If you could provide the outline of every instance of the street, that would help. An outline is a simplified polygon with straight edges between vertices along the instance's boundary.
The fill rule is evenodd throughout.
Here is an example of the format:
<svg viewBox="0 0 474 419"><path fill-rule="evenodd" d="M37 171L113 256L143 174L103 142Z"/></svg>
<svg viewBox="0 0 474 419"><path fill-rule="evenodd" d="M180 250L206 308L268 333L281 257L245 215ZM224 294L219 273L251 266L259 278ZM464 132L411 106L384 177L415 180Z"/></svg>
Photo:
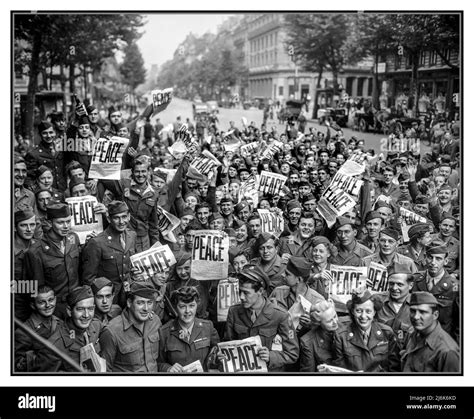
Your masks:
<svg viewBox="0 0 474 419"><path fill-rule="evenodd" d="M256 126L260 126L263 121L263 110L252 108L248 110L240 109L235 109L219 108L219 112L218 117L220 130L225 131L229 128L230 121L234 121L239 129L242 125L241 118L245 117L249 123L255 120ZM167 109L156 116L152 120L153 124L158 117L164 125L174 122L179 115L184 123L188 117L195 125L195 121L192 118L192 102L174 97ZM347 140L354 136L360 139L364 139L366 144L366 149L374 149L376 153L380 153L380 141L384 136L383 134L367 133L362 133L347 128L343 128L344 136ZM270 130L273 125L276 125L279 132L283 131L284 125L279 123L276 119L272 120L268 119L266 128ZM326 131L326 126L321 126L315 121L310 121L307 125L307 131L311 126L325 133ZM421 154L428 152L429 148L425 145L421 143Z"/></svg>

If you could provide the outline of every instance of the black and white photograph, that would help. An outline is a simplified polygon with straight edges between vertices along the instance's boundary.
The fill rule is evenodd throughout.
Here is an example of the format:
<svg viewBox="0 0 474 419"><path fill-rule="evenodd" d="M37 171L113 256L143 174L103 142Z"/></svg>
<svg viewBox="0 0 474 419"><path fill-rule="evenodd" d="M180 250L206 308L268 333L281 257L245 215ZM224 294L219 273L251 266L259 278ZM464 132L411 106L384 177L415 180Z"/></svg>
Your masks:
<svg viewBox="0 0 474 419"><path fill-rule="evenodd" d="M363 376L434 376L433 385L441 385L442 376L464 375L464 310L463 217L463 174L463 11L203 11L40 11L11 11L11 223L10 228L11 376L168 376L172 377L211 376L215 379L264 376L315 376L323 378ZM449 398L433 404L451 405Z"/></svg>

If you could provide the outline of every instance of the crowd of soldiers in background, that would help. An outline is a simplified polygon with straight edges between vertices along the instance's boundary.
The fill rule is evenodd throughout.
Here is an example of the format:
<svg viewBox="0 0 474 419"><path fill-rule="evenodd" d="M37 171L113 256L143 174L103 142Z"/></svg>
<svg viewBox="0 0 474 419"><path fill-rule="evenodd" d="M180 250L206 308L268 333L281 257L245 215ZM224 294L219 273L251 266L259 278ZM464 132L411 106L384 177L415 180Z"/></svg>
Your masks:
<svg viewBox="0 0 474 419"><path fill-rule="evenodd" d="M285 122L285 127L250 124L220 126L216 113L208 122L199 118L151 123L152 108L126 123L119 109L111 108L106 119L91 104L84 112L79 108L69 121L59 112L37 126L42 141L35 147L19 142L15 148L14 165L14 280L38 284L36 295L13 293L14 316L78 363L81 348L91 344L111 372L184 372L185 366L199 360L205 371L222 371L223 355L217 343L259 335L262 343L257 355L272 372L319 372L323 364L364 372L460 372L460 364L460 180L460 131L448 128L428 153L390 152L381 157L360 138L345 138L341 130L306 128L306 124ZM190 276L193 231L223 230L229 238L229 273L239 283L239 302L230 308L226 322L216 320L217 281L202 281ZM115 182L88 178L91 155L80 151L58 151L54 145L61 138L95 139L127 136L130 140L121 167L132 175ZM331 228L316 207L338 170L355 153L366 156L363 184L356 206L341 216ZM331 265L365 267L373 262L385 266L388 276L388 291L377 294L368 288L356 289L347 304L338 304L331 296ZM63 358L20 328L15 331L14 370L18 372L39 372L73 371ZM91 234L83 245L71 230L70 213L65 197L96 196L95 213L103 219L104 231ZM157 244L167 244L175 255L176 265L144 281L135 280L130 257ZM288 176L281 193L270 196L259 193L257 205L239 195L241 185L264 170ZM257 142L265 148L280 140L283 147L269 159L261 159L257 151L246 156L225 146L240 140L242 144ZM191 160L203 150L208 150L222 163L209 178L190 167ZM263 231L258 209L268 209L284 216L284 228L279 237ZM157 206L180 218L180 226L174 231L175 241L163 236L157 226ZM408 209L428 221L410 226L406 243L402 237L400 208ZM295 327L288 312L302 294L312 305ZM195 146L182 154L170 151L185 124ZM170 179L168 170L177 170Z"/></svg>

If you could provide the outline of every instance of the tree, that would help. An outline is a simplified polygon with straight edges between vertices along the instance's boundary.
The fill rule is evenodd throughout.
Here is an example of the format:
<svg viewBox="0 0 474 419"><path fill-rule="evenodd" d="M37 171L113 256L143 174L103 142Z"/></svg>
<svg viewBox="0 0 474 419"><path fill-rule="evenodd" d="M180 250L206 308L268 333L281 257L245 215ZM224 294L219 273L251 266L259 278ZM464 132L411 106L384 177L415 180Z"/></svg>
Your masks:
<svg viewBox="0 0 474 419"><path fill-rule="evenodd" d="M74 93L75 87L76 68L80 69L81 74L89 70L98 71L105 59L114 55L116 51L140 36L138 30L143 24L143 17L135 14L78 14L74 15L68 14L49 15L44 13L19 13L14 15L14 32L15 40L22 40L28 42L31 47L31 56L27 64L29 80L26 110L26 134L29 138L33 138L34 130L33 116L35 97L37 86L37 77L45 65L52 66L58 65L62 69L69 68L69 77L70 92ZM65 91L65 74L61 79L61 83Z"/></svg>
<svg viewBox="0 0 474 419"><path fill-rule="evenodd" d="M373 57L374 61L374 87L372 93L372 102L375 108L379 109L379 91L378 64L382 58L386 56L388 52L395 52L395 43L393 29L388 20L387 15L379 14L370 14L364 13L350 16L350 33L345 43L344 48L345 53L348 62L356 63L365 58Z"/></svg>
<svg viewBox="0 0 474 419"><path fill-rule="evenodd" d="M146 71L143 58L137 44L134 41L127 46L124 50L125 55L124 60L120 67L120 73L122 74L124 83L129 86L130 90L131 96L134 97L134 92L137 87L141 84L145 82L146 76Z"/></svg>
<svg viewBox="0 0 474 419"><path fill-rule="evenodd" d="M295 56L302 64L305 69L318 72L318 87L320 87L320 83L322 72L327 69L331 71L333 78L333 95L337 95L338 85L338 75L343 68L344 62L343 46L348 34L348 20L345 14L331 13L325 14L285 14L285 26L287 33L286 45L293 50Z"/></svg>

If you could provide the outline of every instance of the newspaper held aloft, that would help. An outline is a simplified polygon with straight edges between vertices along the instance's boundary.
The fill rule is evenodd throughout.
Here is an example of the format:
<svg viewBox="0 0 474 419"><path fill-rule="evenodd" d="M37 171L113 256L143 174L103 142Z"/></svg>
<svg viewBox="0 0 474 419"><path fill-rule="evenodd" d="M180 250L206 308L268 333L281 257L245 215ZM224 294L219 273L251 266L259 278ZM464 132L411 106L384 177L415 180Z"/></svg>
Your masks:
<svg viewBox="0 0 474 419"><path fill-rule="evenodd" d="M89 178L93 179L116 180L121 180L121 170L123 157L126 149L129 143L129 139L126 138L113 136L109 139L100 138L95 143L89 171Z"/></svg>
<svg viewBox="0 0 474 419"><path fill-rule="evenodd" d="M134 272L135 272L134 277L138 280L147 280L152 278L156 273L160 273L172 267L176 262L174 255L168 245L161 245L155 246L143 252L134 255L130 257L131 265Z"/></svg>
<svg viewBox="0 0 474 419"><path fill-rule="evenodd" d="M191 278L198 280L220 280L228 277L229 251L229 239L226 233L218 230L196 230L193 237L193 243L191 265Z"/></svg>
<svg viewBox="0 0 474 419"><path fill-rule="evenodd" d="M87 195L82 197L74 197L66 198L66 202L69 206L71 214L71 230L77 234L81 244L85 244L87 236L93 232L100 233L103 231L103 222L101 214L95 214L94 207L99 203L95 197Z"/></svg>

